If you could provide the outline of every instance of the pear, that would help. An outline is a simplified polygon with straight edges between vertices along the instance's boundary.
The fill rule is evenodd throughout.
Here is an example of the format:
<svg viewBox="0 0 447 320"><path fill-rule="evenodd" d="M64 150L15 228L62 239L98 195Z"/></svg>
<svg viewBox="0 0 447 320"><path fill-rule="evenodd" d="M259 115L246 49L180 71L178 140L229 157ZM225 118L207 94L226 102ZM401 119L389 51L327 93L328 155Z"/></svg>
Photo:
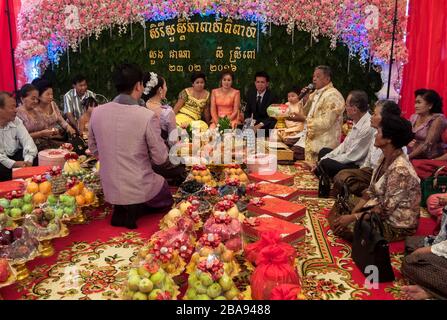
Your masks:
<svg viewBox="0 0 447 320"><path fill-rule="evenodd" d="M230 290L233 286L233 282L231 278L226 274L225 274L219 279L219 283L223 290L226 291Z"/></svg>
<svg viewBox="0 0 447 320"><path fill-rule="evenodd" d="M214 283L208 287L207 291L207 295L211 298L215 298L219 296L222 292L222 290L221 286L217 283Z"/></svg>
<svg viewBox="0 0 447 320"><path fill-rule="evenodd" d="M201 274L199 278L202 284L207 287L211 285L214 282L211 275L207 272L205 272Z"/></svg>
<svg viewBox="0 0 447 320"><path fill-rule="evenodd" d="M149 279L145 278L139 282L139 291L144 293L148 293L152 291L153 287L153 284Z"/></svg>
<svg viewBox="0 0 447 320"><path fill-rule="evenodd" d="M146 300L148 299L147 295L141 292L137 292L133 294L132 300Z"/></svg>
<svg viewBox="0 0 447 320"><path fill-rule="evenodd" d="M128 286L130 290L134 291L138 291L139 289L139 284L141 280L141 278L137 275L133 275L128 278Z"/></svg>

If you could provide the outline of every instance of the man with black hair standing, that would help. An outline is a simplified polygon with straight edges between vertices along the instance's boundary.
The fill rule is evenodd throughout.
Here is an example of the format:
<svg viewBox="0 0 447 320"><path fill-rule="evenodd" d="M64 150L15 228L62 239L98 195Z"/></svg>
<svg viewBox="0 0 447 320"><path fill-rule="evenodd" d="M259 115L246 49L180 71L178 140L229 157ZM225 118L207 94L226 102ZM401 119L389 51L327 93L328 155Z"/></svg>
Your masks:
<svg viewBox="0 0 447 320"><path fill-rule="evenodd" d="M266 72L260 71L255 74L255 89L249 90L246 96L246 104L247 102L245 113L244 112L245 119L253 117L255 128L256 129L266 129L264 130L274 129L276 123L276 119L269 117L267 113L267 108L272 104L277 103L277 98L269 88L270 77ZM268 130L265 134L268 135Z"/></svg>
<svg viewBox="0 0 447 320"><path fill-rule="evenodd" d="M81 75L77 75L72 79L72 84L73 88L67 92L64 96L64 113L66 116L68 121L73 128L78 128L77 124L80 118L84 112L82 105L84 100L90 97L96 98L94 93L88 89L87 81L85 76Z"/></svg>
<svg viewBox="0 0 447 320"><path fill-rule="evenodd" d="M116 226L125 226L130 229L137 229L136 220L138 215L145 212L149 209L163 210L171 207L173 203L172 195L164 178L154 172L152 165L163 165L168 159L168 151L161 136L160 121L156 113L150 109L139 107L139 102L144 91L143 80L143 73L139 66L131 64L122 64L116 70L112 79L119 94L112 102L96 107L92 112L89 129L89 147L93 155L100 159L100 175L106 201L114 205L111 225Z"/></svg>

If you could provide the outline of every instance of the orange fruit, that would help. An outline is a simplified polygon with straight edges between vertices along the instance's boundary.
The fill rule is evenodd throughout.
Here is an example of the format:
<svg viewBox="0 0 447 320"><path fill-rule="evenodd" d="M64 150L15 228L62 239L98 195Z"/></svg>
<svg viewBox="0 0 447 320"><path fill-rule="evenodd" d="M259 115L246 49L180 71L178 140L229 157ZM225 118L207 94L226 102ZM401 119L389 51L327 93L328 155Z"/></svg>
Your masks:
<svg viewBox="0 0 447 320"><path fill-rule="evenodd" d="M36 205L41 204L45 202L47 198L46 195L40 192L38 192L34 194L33 199L33 203Z"/></svg>
<svg viewBox="0 0 447 320"><path fill-rule="evenodd" d="M78 183L79 192L82 192L84 190L84 186L85 187L83 182L82 181Z"/></svg>
<svg viewBox="0 0 447 320"><path fill-rule="evenodd" d="M89 191L87 191L84 195L84 197L87 203L89 204L94 202L95 196L93 192Z"/></svg>
<svg viewBox="0 0 447 320"><path fill-rule="evenodd" d="M75 185L75 186L68 190L67 193L72 196L76 196L80 194L79 187L79 185Z"/></svg>
<svg viewBox="0 0 447 320"><path fill-rule="evenodd" d="M39 192L44 193L42 194L49 195L47 194L51 193L52 187L51 183L48 181L42 182L44 183L39 184Z"/></svg>
<svg viewBox="0 0 447 320"><path fill-rule="evenodd" d="M82 206L85 205L86 201L86 199L81 195L77 195L76 198L76 202L78 206Z"/></svg>
<svg viewBox="0 0 447 320"><path fill-rule="evenodd" d="M38 192L39 190L39 186L38 184L34 182L30 182L27 187L26 192L32 194L34 194Z"/></svg>

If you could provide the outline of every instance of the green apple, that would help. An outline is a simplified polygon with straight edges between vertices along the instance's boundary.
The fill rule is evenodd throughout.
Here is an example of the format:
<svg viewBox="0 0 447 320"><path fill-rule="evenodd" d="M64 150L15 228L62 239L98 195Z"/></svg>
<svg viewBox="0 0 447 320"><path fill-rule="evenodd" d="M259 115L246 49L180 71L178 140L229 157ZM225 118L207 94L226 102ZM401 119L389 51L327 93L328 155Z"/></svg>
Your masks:
<svg viewBox="0 0 447 320"><path fill-rule="evenodd" d="M207 291L207 295L211 298L215 298L219 296L222 292L222 290L221 286L217 283L214 283L208 287Z"/></svg>
<svg viewBox="0 0 447 320"><path fill-rule="evenodd" d="M211 285L214 282L211 275L207 272L205 272L201 274L199 278L203 285L207 287Z"/></svg>
<svg viewBox="0 0 447 320"><path fill-rule="evenodd" d="M29 203L25 203L22 208L23 213L26 214L30 214L33 210L33 205Z"/></svg>
<svg viewBox="0 0 447 320"><path fill-rule="evenodd" d="M147 300L147 295L141 292L137 292L133 294L132 300Z"/></svg>
<svg viewBox="0 0 447 320"><path fill-rule="evenodd" d="M5 199L6 198L1 198L0 201L0 206L4 208L5 209L9 208L10 204L9 200Z"/></svg>
<svg viewBox="0 0 447 320"><path fill-rule="evenodd" d="M148 293L152 291L153 287L153 284L149 279L145 278L141 280L139 284L139 291L144 293Z"/></svg>
<svg viewBox="0 0 447 320"><path fill-rule="evenodd" d="M224 294L227 299L229 300L233 300L239 293L238 289L234 287L233 287Z"/></svg>
<svg viewBox="0 0 447 320"><path fill-rule="evenodd" d="M23 205L23 200L21 199L16 199L18 198L11 200L10 205L14 208L21 208Z"/></svg>
<svg viewBox="0 0 447 320"><path fill-rule="evenodd" d="M189 286L193 286L194 284L198 279L196 275L194 274L196 273L192 273L192 275L191 273L188 279L188 282Z"/></svg>
<svg viewBox="0 0 447 320"><path fill-rule="evenodd" d="M199 300L211 300L211 298L205 294L199 294L196 299Z"/></svg>
<svg viewBox="0 0 447 320"><path fill-rule="evenodd" d="M65 214L71 215L74 211L75 210L71 207L64 207L64 209L63 209Z"/></svg>
<svg viewBox="0 0 447 320"><path fill-rule="evenodd" d="M197 293L195 289L191 288L189 288L186 292L186 297L190 300L195 300L196 298Z"/></svg>
<svg viewBox="0 0 447 320"><path fill-rule="evenodd" d="M57 208L57 210L56 208L54 212L55 216L55 217L59 218L59 219L63 217L64 213L64 210L61 208Z"/></svg>
<svg viewBox="0 0 447 320"><path fill-rule="evenodd" d="M12 208L10 212L10 216L13 218L18 218L22 216L22 210L18 208Z"/></svg>
<svg viewBox="0 0 447 320"><path fill-rule="evenodd" d="M27 204L33 203L32 202L32 194L25 194L23 198L24 202Z"/></svg>
<svg viewBox="0 0 447 320"><path fill-rule="evenodd" d="M68 195L67 201L67 205L70 206L74 207L76 205L76 201L75 197L69 196Z"/></svg>
<svg viewBox="0 0 447 320"><path fill-rule="evenodd" d="M60 195L59 200L63 203L65 203L68 196L69 195Z"/></svg>
<svg viewBox="0 0 447 320"><path fill-rule="evenodd" d="M138 291L139 289L139 284L141 280L141 278L137 275L133 275L128 278L128 286L130 290L134 291Z"/></svg>
<svg viewBox="0 0 447 320"><path fill-rule="evenodd" d="M140 266L137 271L139 275L140 276L144 278L150 278L151 276L150 272L143 266Z"/></svg>
<svg viewBox="0 0 447 320"><path fill-rule="evenodd" d="M199 281L197 281L196 285L194 287L197 293L200 294L205 294L207 291L207 287L203 286L201 282Z"/></svg>
<svg viewBox="0 0 447 320"><path fill-rule="evenodd" d="M153 274L150 278L154 285L158 286L164 279L165 278L165 274L161 271L157 271L157 272Z"/></svg>
<svg viewBox="0 0 447 320"><path fill-rule="evenodd" d="M158 295L158 294L162 294L163 292L163 291L159 289L156 289L152 290L150 294L148 296L148 300L156 300Z"/></svg>
<svg viewBox="0 0 447 320"><path fill-rule="evenodd" d="M55 215L54 210L50 208L47 208L44 215L47 220L50 220L54 219Z"/></svg>
<svg viewBox="0 0 447 320"><path fill-rule="evenodd" d="M56 205L57 203L57 197L53 195L49 195L47 199L47 202L51 205Z"/></svg>
<svg viewBox="0 0 447 320"><path fill-rule="evenodd" d="M223 296L217 296L219 297L214 298L214 300L228 300Z"/></svg>
<svg viewBox="0 0 447 320"><path fill-rule="evenodd" d="M225 274L219 279L219 283L223 290L226 291L230 290L232 288L233 284L232 278Z"/></svg>
<svg viewBox="0 0 447 320"><path fill-rule="evenodd" d="M11 212L9 211L12 209L7 208L9 209L5 209L5 214L8 214L6 215L11 216Z"/></svg>

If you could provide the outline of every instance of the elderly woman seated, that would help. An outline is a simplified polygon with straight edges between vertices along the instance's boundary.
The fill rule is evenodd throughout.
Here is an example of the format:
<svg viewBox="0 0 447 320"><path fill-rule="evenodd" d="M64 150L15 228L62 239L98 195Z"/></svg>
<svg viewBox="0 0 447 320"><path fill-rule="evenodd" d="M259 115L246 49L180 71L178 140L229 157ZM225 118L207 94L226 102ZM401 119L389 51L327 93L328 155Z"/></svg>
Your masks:
<svg viewBox="0 0 447 320"><path fill-rule="evenodd" d="M352 241L352 229L356 221L360 218L362 209L378 214L383 222L385 239L389 241L399 241L415 233L417 228L420 214L420 209L419 205L421 198L420 181L408 159L404 154L401 148L409 143L413 138L411 123L399 116L389 115L381 120L375 140L375 146L382 150L383 156L379 162L379 166L374 170L370 186L364 196L350 214L340 216L332 221L331 226L335 234Z"/></svg>

